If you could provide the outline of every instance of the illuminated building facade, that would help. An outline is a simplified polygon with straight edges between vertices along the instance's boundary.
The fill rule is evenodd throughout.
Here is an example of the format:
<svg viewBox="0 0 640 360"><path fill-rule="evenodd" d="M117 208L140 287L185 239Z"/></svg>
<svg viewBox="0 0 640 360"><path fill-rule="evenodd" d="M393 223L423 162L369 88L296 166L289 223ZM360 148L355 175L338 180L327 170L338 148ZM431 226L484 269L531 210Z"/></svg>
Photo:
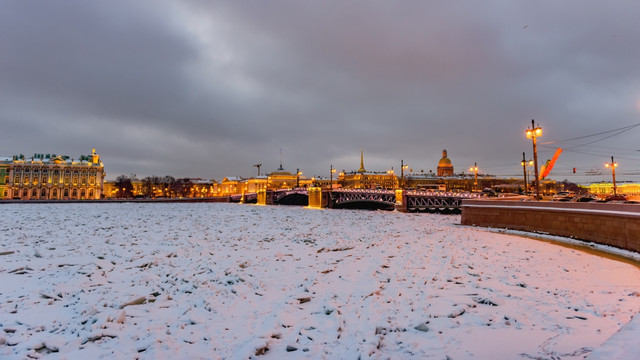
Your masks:
<svg viewBox="0 0 640 360"><path fill-rule="evenodd" d="M588 190L590 194L598 195L602 196L613 195L613 183L608 183L605 182L601 183L593 183L588 186ZM623 195L630 196L640 196L640 183L617 183L617 192Z"/></svg>
<svg viewBox="0 0 640 360"><path fill-rule="evenodd" d="M103 193L104 177L104 166L94 148L90 155L81 155L78 161L73 159L69 162L69 157L52 154L36 154L29 160L22 155L0 159L0 199L40 200L91 199L100 199Z"/></svg>

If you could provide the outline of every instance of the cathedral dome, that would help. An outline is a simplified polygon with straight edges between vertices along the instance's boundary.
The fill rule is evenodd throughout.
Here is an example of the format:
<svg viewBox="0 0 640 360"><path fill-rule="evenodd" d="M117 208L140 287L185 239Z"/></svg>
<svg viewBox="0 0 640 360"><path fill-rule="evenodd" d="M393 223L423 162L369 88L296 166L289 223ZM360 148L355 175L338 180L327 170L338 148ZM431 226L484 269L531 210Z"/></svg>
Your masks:
<svg viewBox="0 0 640 360"><path fill-rule="evenodd" d="M438 166L439 167L453 167L453 166L449 158L445 157L444 157L439 161Z"/></svg>
<svg viewBox="0 0 640 360"><path fill-rule="evenodd" d="M447 151L443 150L442 154L442 158L440 160L438 164L437 171L437 175L440 176L452 176L453 174L453 166L451 161L447 156Z"/></svg>

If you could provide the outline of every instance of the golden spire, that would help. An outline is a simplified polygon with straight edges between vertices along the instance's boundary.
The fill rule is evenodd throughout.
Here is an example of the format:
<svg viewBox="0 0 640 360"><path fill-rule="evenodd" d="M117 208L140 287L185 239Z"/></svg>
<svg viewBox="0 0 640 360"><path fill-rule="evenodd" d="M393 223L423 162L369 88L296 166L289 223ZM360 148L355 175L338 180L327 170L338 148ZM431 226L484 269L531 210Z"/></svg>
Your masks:
<svg viewBox="0 0 640 360"><path fill-rule="evenodd" d="M358 170L359 173L363 173L366 172L365 167L364 169L363 156L363 148L361 148L361 161L360 168Z"/></svg>

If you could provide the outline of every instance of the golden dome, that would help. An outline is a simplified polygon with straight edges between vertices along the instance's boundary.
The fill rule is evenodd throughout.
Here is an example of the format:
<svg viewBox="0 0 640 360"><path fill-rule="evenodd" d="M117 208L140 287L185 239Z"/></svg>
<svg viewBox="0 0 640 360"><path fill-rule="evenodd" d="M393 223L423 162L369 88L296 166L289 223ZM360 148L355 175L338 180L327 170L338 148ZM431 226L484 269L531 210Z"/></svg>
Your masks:
<svg viewBox="0 0 640 360"><path fill-rule="evenodd" d="M438 167L453 167L451 161L447 156L447 151L445 150L443 150L443 156L440 160L438 164Z"/></svg>
<svg viewBox="0 0 640 360"><path fill-rule="evenodd" d="M439 167L452 167L452 164L449 158L443 158L439 161L438 166Z"/></svg>
<svg viewBox="0 0 640 360"><path fill-rule="evenodd" d="M443 155L438 164L437 171L437 175L440 176L453 176L454 169L450 159L447 156L447 151L443 149L442 155Z"/></svg>

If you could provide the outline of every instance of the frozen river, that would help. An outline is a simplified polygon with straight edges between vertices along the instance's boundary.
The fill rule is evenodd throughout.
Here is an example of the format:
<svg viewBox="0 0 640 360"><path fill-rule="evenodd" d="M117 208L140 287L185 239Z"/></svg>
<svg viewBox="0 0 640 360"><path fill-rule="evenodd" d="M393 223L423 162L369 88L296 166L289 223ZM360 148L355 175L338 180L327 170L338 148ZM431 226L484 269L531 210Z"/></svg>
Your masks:
<svg viewBox="0 0 640 360"><path fill-rule="evenodd" d="M199 203L183 204L5 204L0 209L0 359L48 358L73 359L103 358L204 359L289 358L402 359L406 358L497 359L582 359L622 327L640 310L640 270L634 265L527 238L457 225L461 219L456 215L419 214L340 210L316 210L294 207Z"/></svg>

